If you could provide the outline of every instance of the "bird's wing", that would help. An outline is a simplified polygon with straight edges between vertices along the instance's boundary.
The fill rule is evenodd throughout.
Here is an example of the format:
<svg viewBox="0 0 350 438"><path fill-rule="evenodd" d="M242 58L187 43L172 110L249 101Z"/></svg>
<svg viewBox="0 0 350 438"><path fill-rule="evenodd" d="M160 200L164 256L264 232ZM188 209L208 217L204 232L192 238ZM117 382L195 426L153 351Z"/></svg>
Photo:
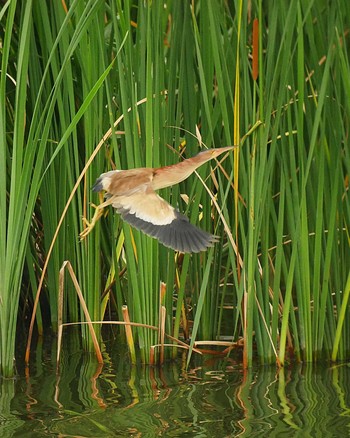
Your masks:
<svg viewBox="0 0 350 438"><path fill-rule="evenodd" d="M116 208L117 212L122 215L126 212L146 222L152 223L154 225L167 225L173 221L175 217L175 209L162 198L153 191L147 184L139 188L131 194L118 196L114 196L114 200L112 206Z"/></svg>
<svg viewBox="0 0 350 438"><path fill-rule="evenodd" d="M198 228L190 223L187 217L181 214L177 211L161 197L155 193L148 184L143 186L139 190L128 196L113 196L113 201L112 206L116 208L117 212L121 215L122 219L134 227L157 239L166 246L181 252L196 252L203 251L215 243L216 237Z"/></svg>

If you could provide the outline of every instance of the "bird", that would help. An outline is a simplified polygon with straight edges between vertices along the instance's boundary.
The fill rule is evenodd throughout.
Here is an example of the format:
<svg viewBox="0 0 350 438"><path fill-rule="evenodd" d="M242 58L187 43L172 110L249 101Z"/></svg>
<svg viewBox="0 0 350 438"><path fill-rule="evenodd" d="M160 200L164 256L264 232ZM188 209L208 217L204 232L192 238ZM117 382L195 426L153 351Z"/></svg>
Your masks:
<svg viewBox="0 0 350 438"><path fill-rule="evenodd" d="M125 170L114 170L103 173L98 177L92 189L95 192L105 191L105 201L96 207L96 212L90 224L86 219L83 219L87 226L79 236L83 239L88 235L97 221L102 216L104 207L112 205L123 220L133 227L156 239L165 246L182 253L197 253L205 250L213 245L217 241L217 237L190 223L188 218L182 214L155 192L160 189L172 186L186 179L200 166L223 153L232 150L235 146L228 146L219 148L207 149L190 158L176 164L157 168L149 168L145 167Z"/></svg>

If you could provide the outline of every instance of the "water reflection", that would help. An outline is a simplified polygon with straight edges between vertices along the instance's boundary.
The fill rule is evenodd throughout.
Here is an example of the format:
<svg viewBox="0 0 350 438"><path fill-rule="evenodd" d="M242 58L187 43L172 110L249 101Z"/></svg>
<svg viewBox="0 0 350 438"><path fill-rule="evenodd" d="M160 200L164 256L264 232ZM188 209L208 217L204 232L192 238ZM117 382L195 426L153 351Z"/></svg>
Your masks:
<svg viewBox="0 0 350 438"><path fill-rule="evenodd" d="M56 376L54 348L38 350L28 375L21 369L19 378L12 380L0 380L0 437L43 437L47 436L74 437L114 437L133 436L152 437L156 436L223 437L235 436L246 437L332 436L336 437L349 435L349 386L350 370L346 364L331 367L295 366L277 371L274 367L262 367L244 373L239 363L230 360L202 361L186 372L184 359L160 368L134 367L130 365L125 351L121 351L119 345L105 347L104 356L106 362L103 367L98 366L94 359L68 350L63 354L60 371Z"/></svg>

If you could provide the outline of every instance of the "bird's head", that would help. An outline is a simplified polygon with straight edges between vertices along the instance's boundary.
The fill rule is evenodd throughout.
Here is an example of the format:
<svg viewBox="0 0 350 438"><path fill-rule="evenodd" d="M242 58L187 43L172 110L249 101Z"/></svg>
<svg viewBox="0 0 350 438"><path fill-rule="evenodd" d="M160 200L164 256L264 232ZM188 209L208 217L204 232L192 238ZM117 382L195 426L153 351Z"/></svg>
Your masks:
<svg viewBox="0 0 350 438"><path fill-rule="evenodd" d="M235 146L228 146L226 147L209 149L202 151L196 155L195 159L196 158L198 157L198 161L203 163L210 160L211 159L215 158L221 154L227 151L229 151L235 148Z"/></svg>

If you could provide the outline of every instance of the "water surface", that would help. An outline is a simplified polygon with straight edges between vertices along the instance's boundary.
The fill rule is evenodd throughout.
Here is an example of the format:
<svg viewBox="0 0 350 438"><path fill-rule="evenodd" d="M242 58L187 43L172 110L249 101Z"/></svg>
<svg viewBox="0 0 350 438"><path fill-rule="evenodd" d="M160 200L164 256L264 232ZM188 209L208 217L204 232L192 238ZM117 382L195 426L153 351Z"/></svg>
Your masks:
<svg viewBox="0 0 350 438"><path fill-rule="evenodd" d="M10 380L0 380L0 437L11 437L133 437L236 437L341 437L349 435L350 417L350 367L346 364L330 366L295 365L279 370L274 367L258 367L244 373L239 361L203 357L195 362L189 370L185 370L185 356L180 356L178 360L158 368L130 365L126 351L116 342L106 343L104 354L105 363L101 368L93 357L68 348L64 351L60 368L56 374L55 349L51 342L46 345L39 344L28 371L18 365L18 378Z"/></svg>

